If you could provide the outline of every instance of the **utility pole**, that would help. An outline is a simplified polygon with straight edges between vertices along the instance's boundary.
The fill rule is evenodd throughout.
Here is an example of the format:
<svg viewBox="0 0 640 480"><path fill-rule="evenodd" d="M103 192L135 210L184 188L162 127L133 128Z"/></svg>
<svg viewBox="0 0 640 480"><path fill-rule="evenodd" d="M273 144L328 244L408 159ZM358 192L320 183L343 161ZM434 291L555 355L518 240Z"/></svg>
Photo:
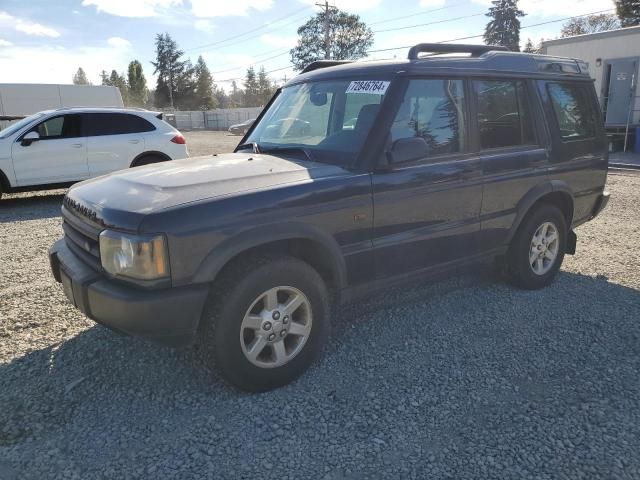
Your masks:
<svg viewBox="0 0 640 480"><path fill-rule="evenodd" d="M173 94L172 90L173 86L173 78L172 61L170 57L169 59L169 93L170 107L173 111L174 109Z"/></svg>
<svg viewBox="0 0 640 480"><path fill-rule="evenodd" d="M315 5L325 9L324 28L325 58L327 60L331 59L330 49L331 45L330 30L329 16L329 12L330 8L334 8L329 6L328 0L325 0L324 3L317 3Z"/></svg>

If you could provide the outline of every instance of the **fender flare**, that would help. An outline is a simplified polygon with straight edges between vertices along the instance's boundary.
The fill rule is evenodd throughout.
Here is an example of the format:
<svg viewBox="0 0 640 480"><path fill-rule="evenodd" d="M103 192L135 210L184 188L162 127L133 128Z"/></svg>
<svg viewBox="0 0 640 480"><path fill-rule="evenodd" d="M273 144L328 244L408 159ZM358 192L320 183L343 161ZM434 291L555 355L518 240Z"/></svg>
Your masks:
<svg viewBox="0 0 640 480"><path fill-rule="evenodd" d="M517 231L521 223L532 207L536 203L542 198L547 195L558 192L565 194L570 199L571 205L571 217L573 216L573 209L574 195L567 183L560 180L551 180L537 185L529 190L518 203L516 209L517 213L508 235L508 242L510 242ZM572 218L569 217L567 222L570 227Z"/></svg>
<svg viewBox="0 0 640 480"><path fill-rule="evenodd" d="M341 249L333 237L319 228L308 224L296 222L289 222L274 225L264 225L244 230L226 239L212 249L202 262L192 280L196 283L209 283L213 281L228 262L249 249L277 241L290 240L309 240L323 248L328 254L332 261L330 266L339 290L346 285L346 264Z"/></svg>

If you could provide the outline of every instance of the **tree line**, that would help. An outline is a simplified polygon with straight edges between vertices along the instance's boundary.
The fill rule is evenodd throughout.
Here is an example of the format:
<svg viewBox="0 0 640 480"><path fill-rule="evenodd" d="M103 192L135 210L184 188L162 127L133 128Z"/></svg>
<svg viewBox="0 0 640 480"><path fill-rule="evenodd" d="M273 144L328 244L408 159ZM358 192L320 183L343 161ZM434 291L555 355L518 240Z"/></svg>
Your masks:
<svg viewBox="0 0 640 480"><path fill-rule="evenodd" d="M155 43L156 55L152 63L157 80L154 90L148 90L142 66L138 60L134 60L129 64L126 75L113 69L109 75L104 69L101 75L101 84L115 86L119 88L126 105L185 110L206 110L218 108L253 107L263 106L267 103L277 88L262 66L257 72L253 67L249 67L241 84L234 79L228 92L217 86L203 57L199 56L194 66L168 33L156 34ZM295 70L300 71L310 63L319 59L354 60L366 57L374 41L374 33L358 15L348 13L327 5L325 9L314 16L297 29L298 39L295 47L290 50L291 62ZM489 18L483 37L485 44L505 46L513 51L520 51L520 19L526 15L518 6L518 0L493 0L486 14ZM572 18L562 26L560 36L564 37L597 32L640 25L640 0L613 0L617 14L602 14ZM525 42L523 51L531 53L541 52L542 38L535 46L530 38ZM72 79L75 84L89 84L85 72L80 67Z"/></svg>
<svg viewBox="0 0 640 480"><path fill-rule="evenodd" d="M213 77L203 57L199 56L194 66L189 59L183 58L184 54L176 42L168 33L156 35L155 45L156 49L155 59L151 63L158 78L154 89L148 88L142 65L138 60L130 61L126 75L113 69L110 74L103 70L100 75L102 85L114 86L119 89L125 105L152 108L184 110L208 110L220 108L257 107L265 105L276 91L276 85L268 76L263 66L257 72L253 66L248 68L241 86L234 79L231 83L231 88L229 94L215 84ZM86 85L90 84L83 69L79 68L72 80L75 85Z"/></svg>

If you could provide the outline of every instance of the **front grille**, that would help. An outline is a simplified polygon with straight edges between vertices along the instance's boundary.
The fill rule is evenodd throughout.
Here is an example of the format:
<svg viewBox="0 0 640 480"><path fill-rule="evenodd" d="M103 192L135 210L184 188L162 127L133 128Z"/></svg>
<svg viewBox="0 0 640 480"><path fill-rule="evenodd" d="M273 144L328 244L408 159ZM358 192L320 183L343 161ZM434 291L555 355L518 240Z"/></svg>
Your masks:
<svg viewBox="0 0 640 480"><path fill-rule="evenodd" d="M71 213L65 208L63 208L63 222L62 226L64 231L66 244L74 253L88 265L96 270L100 270L101 266L99 248L99 238L100 230L86 223Z"/></svg>

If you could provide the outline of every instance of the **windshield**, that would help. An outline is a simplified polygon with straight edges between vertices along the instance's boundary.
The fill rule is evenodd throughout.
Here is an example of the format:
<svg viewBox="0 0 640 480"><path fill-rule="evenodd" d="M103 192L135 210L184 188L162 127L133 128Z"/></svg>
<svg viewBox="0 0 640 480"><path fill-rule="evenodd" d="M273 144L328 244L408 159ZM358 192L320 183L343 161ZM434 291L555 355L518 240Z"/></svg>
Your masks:
<svg viewBox="0 0 640 480"><path fill-rule="evenodd" d="M4 129L0 131L0 138L6 138L12 135L23 127L29 124L40 117L44 116L44 113L37 113L11 124Z"/></svg>
<svg viewBox="0 0 640 480"><path fill-rule="evenodd" d="M285 88L274 101L249 137L245 140L246 144L256 143L262 153L282 149L303 149L315 161L345 166L351 164L357 156L377 116L380 106L390 82L382 80L370 80L362 81L341 80L304 83Z"/></svg>

